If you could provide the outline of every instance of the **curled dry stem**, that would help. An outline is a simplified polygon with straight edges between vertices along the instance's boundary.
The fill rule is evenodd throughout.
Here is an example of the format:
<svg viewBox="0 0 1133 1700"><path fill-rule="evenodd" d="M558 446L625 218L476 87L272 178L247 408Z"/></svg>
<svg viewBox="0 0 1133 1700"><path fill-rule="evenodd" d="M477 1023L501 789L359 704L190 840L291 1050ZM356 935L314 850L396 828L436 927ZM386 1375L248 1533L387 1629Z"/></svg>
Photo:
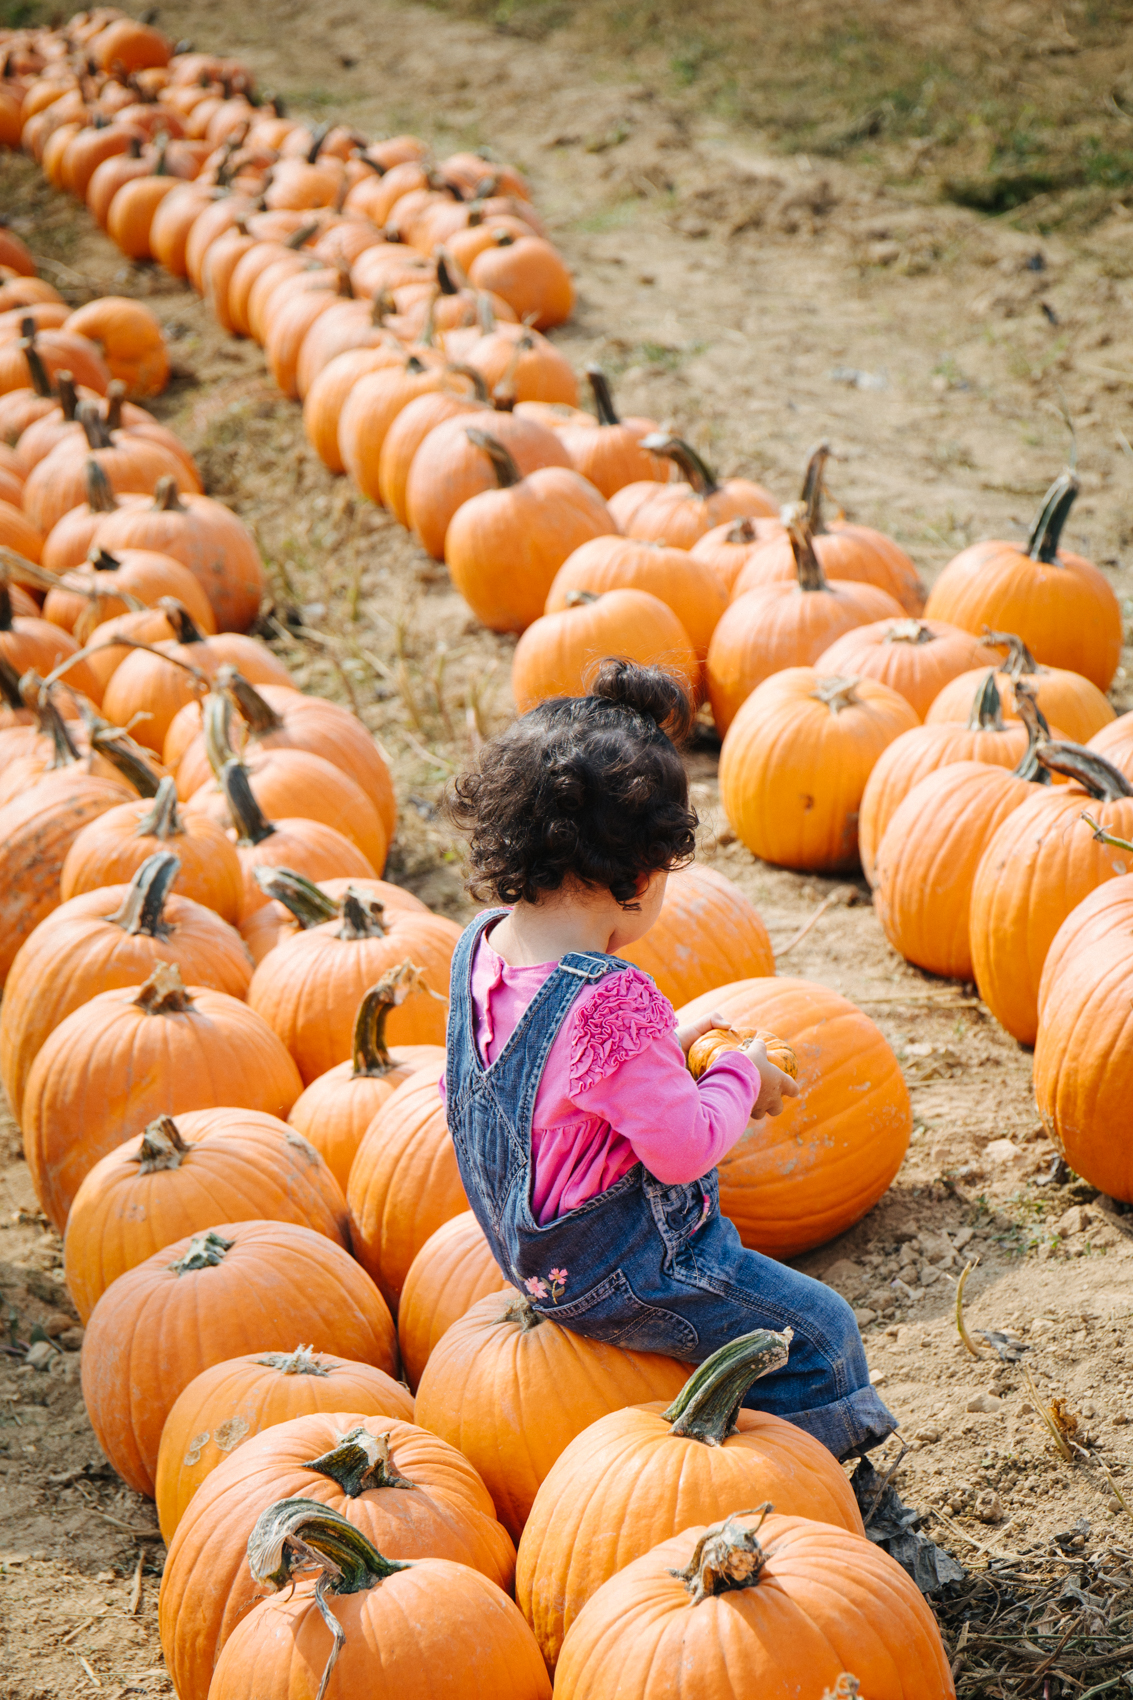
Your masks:
<svg viewBox="0 0 1133 1700"><path fill-rule="evenodd" d="M967 1352L975 1359L980 1359L983 1355L981 1349L975 1345L967 1329L963 1314L963 1295L967 1278L980 1261L978 1256L966 1264L957 1282L955 1312L956 1327L960 1338Z"/></svg>
<svg viewBox="0 0 1133 1700"><path fill-rule="evenodd" d="M1024 1366L1023 1373L1035 1410L1049 1433L1058 1451L1066 1462L1073 1462L1073 1453L1069 1443L1056 1422L1051 1408L1038 1392L1029 1368Z"/></svg>
<svg viewBox="0 0 1133 1700"><path fill-rule="evenodd" d="M1079 818L1090 827L1095 840L1104 843L1109 846L1133 854L1133 843L1132 843L1108 832L1087 810L1082 812Z"/></svg>

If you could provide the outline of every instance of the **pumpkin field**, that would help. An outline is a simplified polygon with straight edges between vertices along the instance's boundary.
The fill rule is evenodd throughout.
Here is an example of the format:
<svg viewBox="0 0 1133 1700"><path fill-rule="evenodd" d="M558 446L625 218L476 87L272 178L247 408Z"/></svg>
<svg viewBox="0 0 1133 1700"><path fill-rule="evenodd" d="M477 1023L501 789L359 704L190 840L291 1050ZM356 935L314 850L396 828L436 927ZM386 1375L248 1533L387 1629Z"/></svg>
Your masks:
<svg viewBox="0 0 1133 1700"><path fill-rule="evenodd" d="M914 77L890 36L850 31L820 92L770 5L766 62L745 86L726 53L752 54L751 19L712 5L688 41L662 4L619 54L619 22L587 5L255 7L192 0L157 13L0 11L0 1700L435 1698L597 1700L803 1695L809 1700L1067 1699L1133 1687L1133 577L1133 199L1121 166L1126 92L1110 10L993 6L1004 42L986 84L939 20L918 74L929 139L880 80ZM749 1334L700 1366L585 1340L544 1318L496 1265L466 1200L440 1096L450 957L475 904L444 795L488 739L548 696L578 693L607 654L666 666L700 706L685 758L698 825L696 862L672 875L659 921L624 954L690 1019L717 1011L797 1075L801 1096L720 1163L720 1202L746 1244L824 1280L850 1302L897 1432L853 1474L801 1430L737 1406L783 1337ZM1044 111L1063 136L1005 156ZM736 1038L715 1032L692 1049L694 1074Z"/></svg>

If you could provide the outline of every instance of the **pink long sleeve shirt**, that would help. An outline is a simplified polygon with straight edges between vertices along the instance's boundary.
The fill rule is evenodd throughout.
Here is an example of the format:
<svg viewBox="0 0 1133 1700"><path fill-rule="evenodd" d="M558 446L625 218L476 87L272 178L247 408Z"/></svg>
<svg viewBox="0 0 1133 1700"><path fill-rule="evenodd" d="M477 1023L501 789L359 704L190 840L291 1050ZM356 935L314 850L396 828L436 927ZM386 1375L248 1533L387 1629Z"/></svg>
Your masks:
<svg viewBox="0 0 1133 1700"><path fill-rule="evenodd" d="M759 1072L743 1052L727 1052L694 1082L675 1034L675 1011L646 974L629 965L585 989L575 1001L551 1045L537 1091L531 1130L532 1211L542 1226L614 1185L638 1160L664 1184L688 1184L710 1171L743 1134L760 1088ZM558 963L513 968L491 947L488 930L481 936L472 965L471 989L480 1058L487 1067L498 1056L532 999Z"/></svg>

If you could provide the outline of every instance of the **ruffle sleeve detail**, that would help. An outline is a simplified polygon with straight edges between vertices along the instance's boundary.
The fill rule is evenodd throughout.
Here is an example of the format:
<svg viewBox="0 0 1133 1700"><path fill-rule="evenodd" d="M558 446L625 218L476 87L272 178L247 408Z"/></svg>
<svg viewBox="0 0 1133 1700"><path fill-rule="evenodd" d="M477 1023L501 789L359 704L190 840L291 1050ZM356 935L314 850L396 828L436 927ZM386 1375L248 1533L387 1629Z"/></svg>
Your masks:
<svg viewBox="0 0 1133 1700"><path fill-rule="evenodd" d="M613 1073L619 1066L674 1029L676 1020L673 1008L648 976L631 966L600 981L594 991L584 996L571 1021L569 1086L572 1093L586 1090Z"/></svg>

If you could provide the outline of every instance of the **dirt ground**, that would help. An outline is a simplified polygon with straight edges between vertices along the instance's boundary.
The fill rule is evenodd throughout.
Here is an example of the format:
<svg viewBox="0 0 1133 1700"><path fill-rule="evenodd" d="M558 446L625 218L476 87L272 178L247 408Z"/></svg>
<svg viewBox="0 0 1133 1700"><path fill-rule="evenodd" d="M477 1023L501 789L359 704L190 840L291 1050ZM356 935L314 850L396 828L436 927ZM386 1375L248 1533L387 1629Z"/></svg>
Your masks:
<svg viewBox="0 0 1133 1700"><path fill-rule="evenodd" d="M698 117L647 80L626 82L616 60L403 6L231 7L200 0L164 11L163 26L199 45L243 54L297 114L339 115L374 135L412 128L442 151L486 143L530 173L537 202L577 277L579 310L555 338L577 367L597 357L612 374L622 409L671 422L723 470L755 476L785 500L794 493L809 446L826 435L836 447L828 483L848 514L893 533L930 579L957 550L981 535L1020 536L1075 436L1082 489L1066 541L1101 564L1132 613L1133 220L1119 207L1083 236L1038 236L901 188L843 160L774 154L716 114ZM934 1536L977 1571L994 1555L1026 1554L1024 1569L1060 1562L1086 1586L1085 1562L1133 1547L1133 1407L1133 1217L1115 1215L1057 1164L1032 1107L1029 1060L964 988L935 981L904 964L885 943L862 883L804 877L758 864L730 835L718 806L715 741L705 730L689 757L704 856L756 901L781 953L826 897L836 897L781 969L829 984L864 1006L897 1050L912 1092L916 1130L908 1159L889 1194L852 1233L800 1261L844 1291L859 1310L871 1364L909 1447L895 1478L906 1501L935 1509ZM221 338L199 301L161 275L126 265L80 210L46 190L27 161L0 158L0 205L73 299L108 290L147 296L173 340L176 380L156 408L196 452L210 492L233 505L258 533L283 621L274 640L302 686L352 702L390 752L402 815L388 873L457 919L473 912L461 887L460 854L436 809L445 781L508 715L511 641L481 632L438 570L391 520L328 475L305 445L298 409L274 391L257 348ZM61 1245L38 1216L14 1126L7 1122L0 1179L0 1299L15 1339L37 1322L64 1347L47 1367L0 1370L0 1700L170 1693L155 1629L161 1554L152 1507L123 1488L103 1461L83 1413L77 1375L80 1334L61 1285ZM1065 1398L1097 1446L1064 1464L1031 1409L1025 1369L1044 1394ZM1028 1349L1018 1362L966 1355L952 1322L958 1273L978 1255L964 1295L968 1327L1013 1335ZM970 1674L961 1694L1026 1693ZM1133 707L1133 672L1121 672L1113 701ZM980 1521L973 1501L991 1490L997 1522Z"/></svg>

